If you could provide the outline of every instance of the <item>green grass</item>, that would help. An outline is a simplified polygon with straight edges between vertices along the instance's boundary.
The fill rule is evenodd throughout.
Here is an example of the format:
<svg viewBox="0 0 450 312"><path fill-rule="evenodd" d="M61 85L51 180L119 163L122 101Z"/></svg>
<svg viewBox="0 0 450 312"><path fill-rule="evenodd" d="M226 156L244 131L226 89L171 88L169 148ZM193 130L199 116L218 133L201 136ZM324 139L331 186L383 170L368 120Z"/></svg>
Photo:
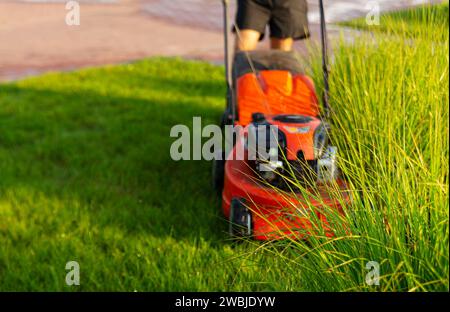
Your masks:
<svg viewBox="0 0 450 312"><path fill-rule="evenodd" d="M331 99L335 112L333 116L333 138L339 149L342 170L349 176L356 204L348 209L351 234L336 226L336 238L311 237L309 243L284 241L267 245L253 242L233 243L227 240L227 226L210 185L210 163L206 161L172 161L169 154L171 127L176 124L191 125L193 116L201 116L204 124L217 122L224 106L223 68L198 62L158 58L125 65L50 74L0 86L0 290L83 290L163 291L192 290L196 291L233 290L321 291L328 290L448 290L448 29L442 23L426 24L416 15L424 33L431 29L442 34L444 44L437 44L427 36L416 35L412 44L407 34L394 38L376 34L377 44L362 36L352 45L337 49L331 77ZM80 262L81 286L71 287L65 285L65 264L73 259ZM365 284L365 264L369 261L379 261L382 276L379 287L370 287ZM314 76L320 86L320 73L316 65Z"/></svg>
<svg viewBox="0 0 450 312"><path fill-rule="evenodd" d="M302 271L302 286L309 290L322 291L362 290L389 291L428 291L435 290L448 291L449 273L449 203L448 192L449 94L448 5L436 8L424 7L411 12L384 16L386 31L361 35L352 45L341 44L335 51L335 60L331 72L331 98L333 131L332 136L340 154L340 166L343 173L349 179L354 200L353 205L346 207L347 223L343 227L342 219L335 215L331 216L335 236L331 239L319 235L310 237L308 244L293 241L288 243L294 251L276 253L293 272ZM380 285L375 287L365 284L366 265L370 260L380 263ZM399 20L400 16L414 16L414 38ZM439 19L431 16L445 8L447 19ZM320 77L320 64L315 65L315 77Z"/></svg>
<svg viewBox="0 0 450 312"><path fill-rule="evenodd" d="M380 14L379 24L368 25L365 17L339 23L342 25L357 28L374 32L381 32L393 35L398 35L402 37L425 37L434 40L445 41L446 35L442 31L442 27L436 27L436 25L449 25L449 5L448 0L443 0L441 4L433 5L422 5L409 9Z"/></svg>
<svg viewBox="0 0 450 312"><path fill-rule="evenodd" d="M243 246L233 246L227 239L227 222L223 220L219 207L219 202L210 186L210 163L203 161L176 162L171 160L168 150L174 139L169 136L171 127L176 124L192 124L192 116L201 116L204 123L216 123L224 105L223 68L197 62L188 62L175 59L154 59L127 65L85 70L64 74L55 73L10 84L0 85L0 247L0 290L7 290L224 290L280 290L300 287L278 280L283 269L277 265L277 260L257 252L248 259L241 254L249 251ZM71 260L80 261L81 285L77 289L65 286L65 263Z"/></svg>

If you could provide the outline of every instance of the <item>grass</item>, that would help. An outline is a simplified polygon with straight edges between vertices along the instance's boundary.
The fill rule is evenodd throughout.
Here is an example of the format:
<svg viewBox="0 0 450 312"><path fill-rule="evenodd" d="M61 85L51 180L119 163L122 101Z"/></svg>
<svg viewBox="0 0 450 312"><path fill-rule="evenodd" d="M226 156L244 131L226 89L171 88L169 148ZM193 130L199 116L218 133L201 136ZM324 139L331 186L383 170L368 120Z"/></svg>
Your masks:
<svg viewBox="0 0 450 312"><path fill-rule="evenodd" d="M169 137L170 128L177 123L192 124L192 116L202 116L204 124L215 123L223 108L225 91L222 80L223 69L208 64L170 59L154 59L127 65L85 70L72 73L56 73L0 86L0 173L0 215L2 220L0 230L0 290L7 290L230 290L264 290L287 289L293 287L278 281L277 260L257 253L250 260L240 256L246 249L242 246L233 246L227 240L227 225L220 212L219 203L210 186L210 164L205 161L177 162L170 160L169 148L174 139ZM81 272L81 285L76 289L65 285L65 262L79 260ZM267 266L262 271L255 263Z"/></svg>
<svg viewBox="0 0 450 312"><path fill-rule="evenodd" d="M335 239L312 237L309 243L285 241L267 245L250 242L235 244L227 240L227 223L220 212L219 203L210 186L210 163L206 161L175 162L170 159L169 148L174 139L169 137L170 128L177 123L191 125L193 116L201 116L203 124L216 123L224 107L223 68L198 62L159 58L124 65L52 74L0 85L0 290L88 291L95 290L133 291L222 290L332 291L355 290L448 290L448 25L422 23L422 29L410 43L406 32L399 39L376 34L376 46L362 37L353 44L337 50L331 78L331 100L335 111L333 115L333 139L339 148L341 168L349 176L356 203L349 211L351 235L337 226ZM80 262L81 286L75 287L65 286L65 264L72 259ZM365 282L367 260L380 262L381 277L380 286L370 288ZM431 29L442 34L444 44L437 44L425 35ZM314 76L320 86L319 70L316 65ZM393 20L386 28L397 28Z"/></svg>
<svg viewBox="0 0 450 312"><path fill-rule="evenodd" d="M448 229L449 213L448 182L449 102L448 4L433 8L425 6L411 11L384 16L381 20L386 31L363 35L351 45L341 44L336 50L331 79L331 100L334 143L340 152L340 168L350 181L354 202L352 206L346 208L348 222L342 227L342 220L336 216L331 216L335 236L331 239L319 235L311 237L307 243L292 241L285 243L295 251L285 252L275 252L280 259L284 259L293 272L301 270L303 285L307 290L324 291L360 290L391 291L448 291L449 273L449 233ZM380 264L380 285L375 287L365 284L366 264L374 260ZM414 37L398 23L401 16L414 17ZM444 7L448 19L436 19ZM315 65L316 78L320 76L320 64ZM397 35L386 37L386 32ZM292 252L297 256L293 262Z"/></svg>
<svg viewBox="0 0 450 312"><path fill-rule="evenodd" d="M404 10L400 10L387 13L381 14L379 20L379 24L373 23L367 24L366 17L354 19L349 21L341 22L341 25L365 30L378 33L380 32L403 37L410 37L415 38L419 37L428 39L444 41L446 36L441 27L434 27L437 25L448 25L449 21L449 5L448 0L442 0L442 3L433 5L420 5L416 7Z"/></svg>

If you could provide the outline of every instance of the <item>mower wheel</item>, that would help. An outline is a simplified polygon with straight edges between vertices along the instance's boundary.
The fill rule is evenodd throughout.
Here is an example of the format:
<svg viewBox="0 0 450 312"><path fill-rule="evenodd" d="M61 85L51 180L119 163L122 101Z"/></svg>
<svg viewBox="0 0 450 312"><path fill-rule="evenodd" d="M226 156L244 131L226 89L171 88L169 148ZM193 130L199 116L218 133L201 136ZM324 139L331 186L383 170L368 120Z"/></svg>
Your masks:
<svg viewBox="0 0 450 312"><path fill-rule="evenodd" d="M233 123L232 116L230 110L227 108L224 112L221 117L220 124L221 129L224 130L225 126L228 125L232 125Z"/></svg>
<svg viewBox="0 0 450 312"><path fill-rule="evenodd" d="M216 155L212 162L212 186L219 196L221 195L224 185L224 180L225 154L223 151L219 151Z"/></svg>
<svg viewBox="0 0 450 312"><path fill-rule="evenodd" d="M231 202L230 208L229 223L229 230L230 236L234 238L251 237L252 235L252 215L248 208L245 205L244 199L240 198L233 198Z"/></svg>

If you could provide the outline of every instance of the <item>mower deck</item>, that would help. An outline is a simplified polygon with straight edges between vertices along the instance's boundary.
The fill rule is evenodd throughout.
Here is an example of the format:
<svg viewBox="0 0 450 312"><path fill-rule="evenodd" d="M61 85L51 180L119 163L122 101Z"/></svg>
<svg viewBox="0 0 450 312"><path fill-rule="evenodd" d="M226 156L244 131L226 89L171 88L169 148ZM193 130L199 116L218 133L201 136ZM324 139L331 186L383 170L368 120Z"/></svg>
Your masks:
<svg viewBox="0 0 450 312"><path fill-rule="evenodd" d="M284 238L288 235L300 239L312 234L315 230L311 220L311 211L315 214L327 236L333 236L329 229L326 213L330 208L343 215L342 206L350 203L350 195L345 181L339 178L331 185L325 184L318 184L315 189L306 189L304 193L284 192L275 189L262 182L246 160L236 160L236 156L245 151L243 144L236 144L228 156L225 165L224 188L222 194L222 208L225 215L229 219L231 202L233 198L243 200L251 213L253 238L257 240L272 240ZM240 133L237 141L241 140L244 134Z"/></svg>

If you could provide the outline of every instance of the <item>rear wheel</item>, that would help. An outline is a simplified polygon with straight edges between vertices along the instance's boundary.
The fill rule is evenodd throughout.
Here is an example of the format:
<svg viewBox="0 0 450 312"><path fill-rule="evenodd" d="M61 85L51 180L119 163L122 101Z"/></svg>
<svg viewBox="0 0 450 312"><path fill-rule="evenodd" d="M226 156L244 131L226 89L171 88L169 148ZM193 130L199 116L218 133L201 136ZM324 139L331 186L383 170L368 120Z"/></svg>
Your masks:
<svg viewBox="0 0 450 312"><path fill-rule="evenodd" d="M218 195L221 195L223 189L224 183L224 173L225 161L224 156L225 156L223 151L218 151L212 162L212 185L214 189Z"/></svg>
<svg viewBox="0 0 450 312"><path fill-rule="evenodd" d="M245 205L245 201L241 198L233 198L231 202L230 208L229 223L229 230L230 236L234 238L243 237L252 237L252 216L250 211Z"/></svg>
<svg viewBox="0 0 450 312"><path fill-rule="evenodd" d="M227 108L223 114L222 114L220 122L220 126L222 130L224 129L226 125L232 125L233 123L232 119L232 115L230 113L228 109Z"/></svg>

